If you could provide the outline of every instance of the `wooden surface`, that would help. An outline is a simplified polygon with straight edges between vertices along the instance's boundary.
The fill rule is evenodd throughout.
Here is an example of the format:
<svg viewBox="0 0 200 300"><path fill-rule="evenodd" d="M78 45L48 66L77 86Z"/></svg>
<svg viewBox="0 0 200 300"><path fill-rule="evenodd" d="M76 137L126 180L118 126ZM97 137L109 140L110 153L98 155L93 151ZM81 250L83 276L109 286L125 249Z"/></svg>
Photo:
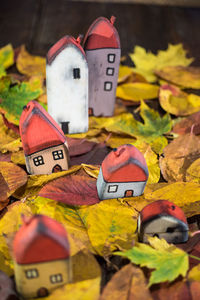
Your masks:
<svg viewBox="0 0 200 300"><path fill-rule="evenodd" d="M190 55L198 59L197 64L199 64L200 58L200 36L199 32L200 26L200 8L178 7L135 4L115 3L102 3L62 0L22 0L18 1L14 0L0 0L0 47L10 42L16 47L25 44L30 52L36 54L45 55L51 45L55 43L58 39L67 34L76 36L80 33L85 33L93 20L99 16L104 16L109 17L114 14L117 17L116 24L121 39L122 53L124 55L128 54L132 50L135 45L139 45L155 52L157 49L166 49L168 43L183 43Z"/></svg>

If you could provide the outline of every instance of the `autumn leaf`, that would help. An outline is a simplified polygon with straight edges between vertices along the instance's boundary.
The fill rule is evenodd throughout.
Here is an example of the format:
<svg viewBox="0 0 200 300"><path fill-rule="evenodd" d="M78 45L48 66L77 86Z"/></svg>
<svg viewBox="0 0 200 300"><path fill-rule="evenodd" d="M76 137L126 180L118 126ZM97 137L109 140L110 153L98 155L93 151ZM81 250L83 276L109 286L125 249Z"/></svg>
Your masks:
<svg viewBox="0 0 200 300"><path fill-rule="evenodd" d="M165 240L156 238L149 238L150 245L143 244L138 242L135 247L125 252L116 252L115 254L123 256L129 258L133 263L138 264L142 267L147 267L151 269L156 269L152 273L149 282L149 287L153 284L168 281L170 282L174 280L180 275L185 276L188 269L188 254L181 250L177 248L173 245L168 244Z"/></svg>
<svg viewBox="0 0 200 300"><path fill-rule="evenodd" d="M2 48L0 48L0 78L6 75L6 69L14 64L14 52L13 48L11 44L9 44Z"/></svg>
<svg viewBox="0 0 200 300"><path fill-rule="evenodd" d="M132 73L133 75L133 68L132 68L128 66L120 65L119 68L118 79L118 83L124 82Z"/></svg>
<svg viewBox="0 0 200 300"><path fill-rule="evenodd" d="M154 82L158 79L157 78L154 73L156 70L164 68L166 66L186 66L190 65L193 60L193 58L187 58L186 56L186 52L183 48L182 44L173 45L169 44L168 49L164 51L159 50L157 56L150 52L146 52L144 48L137 46L134 49L133 53L129 54L129 55L136 67L134 68L134 72L138 73L145 77L149 82Z"/></svg>
<svg viewBox="0 0 200 300"><path fill-rule="evenodd" d="M108 283L104 289L102 295L101 295L99 300L132 300L130 299L139 300L151 300L153 299L147 286L146 280L144 275L142 271L131 264L128 264L116 273L114 275Z"/></svg>
<svg viewBox="0 0 200 300"><path fill-rule="evenodd" d="M77 175L68 176L57 179L44 186L39 192L39 196L52 199L58 201L65 203L69 205L90 205L99 202L99 198L97 192L96 184L96 180L90 177L83 176Z"/></svg>
<svg viewBox="0 0 200 300"><path fill-rule="evenodd" d="M20 73L30 76L37 75L41 75L44 77L46 77L46 62L45 58L38 56L34 56L28 53L26 50L24 45L23 44L20 48L19 55L18 53L16 64L18 69Z"/></svg>
<svg viewBox="0 0 200 300"><path fill-rule="evenodd" d="M158 95L159 87L148 83L135 82L133 83L126 83L121 85L117 87L116 94L117 97L126 100L130 100L136 103L139 101L144 100L153 99L157 97L158 97Z"/></svg>
<svg viewBox="0 0 200 300"><path fill-rule="evenodd" d="M181 86L185 88L200 89L200 68L196 67L176 66L167 66L160 70L155 72L158 76L165 80L177 85Z"/></svg>
<svg viewBox="0 0 200 300"><path fill-rule="evenodd" d="M200 264L198 264L189 271L188 276L187 276L190 281L200 281Z"/></svg>
<svg viewBox="0 0 200 300"><path fill-rule="evenodd" d="M184 116L192 114L199 111L200 109L200 96L193 94L188 94L180 90L178 87L166 84L166 85L161 86L159 93L159 101L162 108L166 111L177 116Z"/></svg>
<svg viewBox="0 0 200 300"><path fill-rule="evenodd" d="M187 117L178 121L174 126L172 131L180 135L181 134L186 134L191 132L196 135L199 135L200 133L200 111L195 113Z"/></svg>
<svg viewBox="0 0 200 300"><path fill-rule="evenodd" d="M188 181L200 183L200 158L199 158L194 161L193 162L186 171L186 181Z"/></svg>

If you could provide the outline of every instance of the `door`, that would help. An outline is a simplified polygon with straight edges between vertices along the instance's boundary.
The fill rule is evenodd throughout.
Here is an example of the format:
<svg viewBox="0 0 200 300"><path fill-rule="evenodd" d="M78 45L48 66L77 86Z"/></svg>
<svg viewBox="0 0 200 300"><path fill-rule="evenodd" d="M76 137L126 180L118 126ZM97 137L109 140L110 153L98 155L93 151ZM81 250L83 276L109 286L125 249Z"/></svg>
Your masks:
<svg viewBox="0 0 200 300"><path fill-rule="evenodd" d="M62 167L59 165L57 164L53 167L52 172L53 173L54 173L62 171Z"/></svg>
<svg viewBox="0 0 200 300"><path fill-rule="evenodd" d="M37 296L40 297L45 297L49 295L49 294L48 290L44 287L41 287L37 292Z"/></svg>
<svg viewBox="0 0 200 300"><path fill-rule="evenodd" d="M125 197L132 197L134 193L133 190L126 190L124 196Z"/></svg>

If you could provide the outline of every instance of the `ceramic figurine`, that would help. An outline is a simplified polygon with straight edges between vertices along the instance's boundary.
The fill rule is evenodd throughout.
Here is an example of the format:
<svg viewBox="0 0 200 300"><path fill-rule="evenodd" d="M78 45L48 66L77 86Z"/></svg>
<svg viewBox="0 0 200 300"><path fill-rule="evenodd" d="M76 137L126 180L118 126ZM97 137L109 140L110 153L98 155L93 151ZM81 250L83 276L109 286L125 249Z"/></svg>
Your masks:
<svg viewBox="0 0 200 300"><path fill-rule="evenodd" d="M101 200L114 198L139 196L143 193L148 177L148 170L145 159L142 154L137 148L132 145L126 144L128 145L123 145L112 151L106 156L102 163L99 174L97 180L97 187L98 195Z"/></svg>
<svg viewBox="0 0 200 300"><path fill-rule="evenodd" d="M138 221L138 226L139 242L148 242L147 236L156 236L165 239L169 243L185 243L188 239L188 227L186 218L182 209L177 206L171 202L164 200L158 200L144 207L139 216Z"/></svg>
<svg viewBox="0 0 200 300"><path fill-rule="evenodd" d="M92 24L89 29L84 39L83 43L88 63L89 69L89 114L96 116L113 116L116 95L116 91L118 76L119 67L121 52L120 45L120 41L118 33L114 26L115 18L113 15L109 21L107 18L101 17L97 18Z"/></svg>
<svg viewBox="0 0 200 300"><path fill-rule="evenodd" d="M63 226L56 221L46 216L40 215L36 215L28 219L24 217L24 223L15 236L13 243L14 267L15 279L17 290L23 297L27 298L47 296L50 291L71 281L70 249L67 235Z"/></svg>
<svg viewBox="0 0 200 300"><path fill-rule="evenodd" d="M60 126L65 134L79 133L88 131L88 66L84 50L83 49L80 44L81 40L79 36L76 40L71 36L65 36L54 45L50 49L47 54L46 75L47 92L48 110L49 114L53 117Z"/></svg>
<svg viewBox="0 0 200 300"><path fill-rule="evenodd" d="M38 102L34 101L30 101L24 108L20 120L20 133L25 156L26 162L27 171L31 174L48 174L68 169L68 148L65 136L61 129L58 125L53 119Z"/></svg>

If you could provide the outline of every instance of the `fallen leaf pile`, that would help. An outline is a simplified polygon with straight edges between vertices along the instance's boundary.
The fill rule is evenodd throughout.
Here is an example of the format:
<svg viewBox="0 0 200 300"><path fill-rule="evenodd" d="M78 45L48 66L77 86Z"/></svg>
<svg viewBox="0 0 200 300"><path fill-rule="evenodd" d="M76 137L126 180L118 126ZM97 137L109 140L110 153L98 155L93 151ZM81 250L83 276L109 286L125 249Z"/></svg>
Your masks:
<svg viewBox="0 0 200 300"><path fill-rule="evenodd" d="M136 45L130 56L134 66L120 65L116 103L114 117L89 117L89 131L81 134L68 135L67 140L69 147L71 166L69 170L48 175L29 175L26 171L24 156L19 131L19 119L24 105L34 99L47 109L47 102L45 82L45 58L29 54L23 45L15 51L10 44L0 49L0 230L0 293L2 300L12 297L18 297L14 289L13 274L12 241L22 222L21 215L30 216L34 214L44 214L62 223L68 233L71 250L73 282L57 289L45 299L69 299L132 300L200 299L200 237L199 231L200 199L200 99L200 69L194 66L190 66L194 59L188 58L182 45L169 45L168 49L154 54ZM149 178L143 196L115 199L100 201L97 194L96 183L101 163L107 154L114 148L127 143L135 146L144 154L149 170ZM137 243L137 219L140 211L148 204L157 200L169 200L182 208L189 222L190 234L189 241L183 245L170 245L156 237L149 239L149 245Z"/></svg>

